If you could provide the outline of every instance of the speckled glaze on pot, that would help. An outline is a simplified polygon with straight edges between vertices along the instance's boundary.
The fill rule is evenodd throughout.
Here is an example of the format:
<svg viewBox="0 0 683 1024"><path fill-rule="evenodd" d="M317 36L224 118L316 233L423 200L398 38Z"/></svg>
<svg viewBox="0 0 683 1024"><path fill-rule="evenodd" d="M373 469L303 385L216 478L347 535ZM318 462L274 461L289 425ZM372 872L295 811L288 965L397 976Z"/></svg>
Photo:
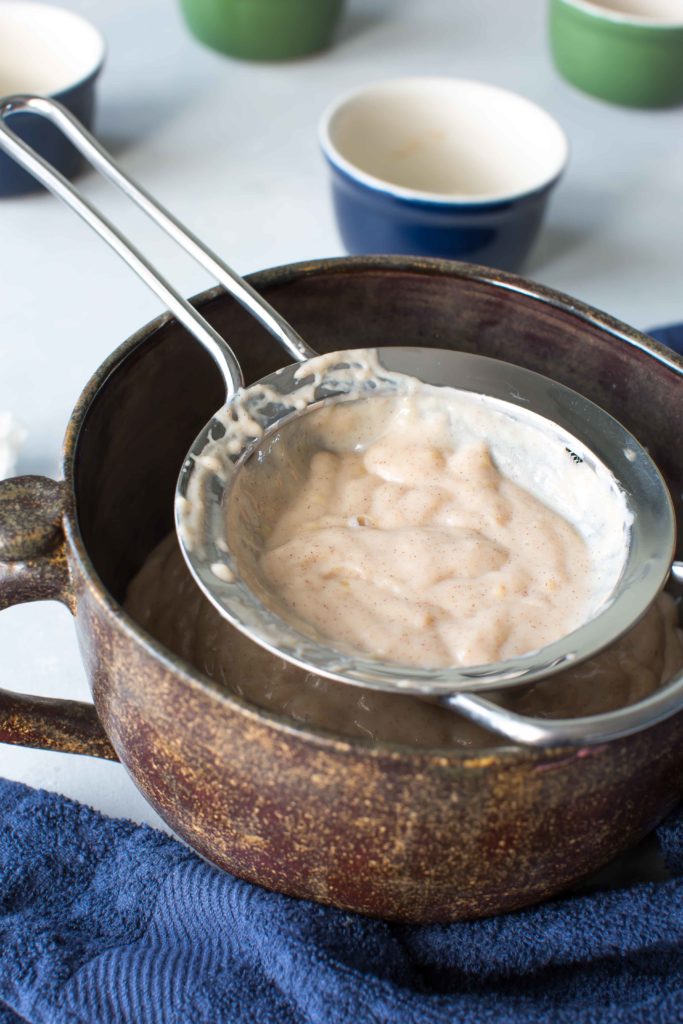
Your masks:
<svg viewBox="0 0 683 1024"><path fill-rule="evenodd" d="M275 890L390 919L419 922L473 917L517 908L556 893L643 836L668 811L683 791L683 714L630 738L586 750L509 748L423 751L351 740L294 725L232 696L172 656L131 621L120 607L127 583L172 524L172 502L177 469L191 440L222 400L222 381L208 358L167 315L147 326L113 354L88 385L70 421L65 444L63 542L49 528L29 530L34 540L4 552L0 587L5 603L31 598L30 574L43 565L41 594L65 601L75 613L78 637L104 734L83 705L69 735L62 728L73 710L58 702L36 703L0 692L0 740L113 757L109 742L149 801L176 832L210 861ZM255 275L250 280L320 351L387 343L463 349L518 362L582 391L618 417L649 447L679 502L683 487L683 454L668 442L683 432L682 360L625 326L558 294L506 274L451 262L395 258L350 258L282 268ZM271 372L286 360L271 340L232 300L216 289L196 300L210 321L234 343L249 381ZM19 519L54 521L54 508L41 512L34 493L43 486L55 497L53 482L0 484L0 496L18 488L32 499ZM142 435L147 442L142 449L131 442Z"/></svg>

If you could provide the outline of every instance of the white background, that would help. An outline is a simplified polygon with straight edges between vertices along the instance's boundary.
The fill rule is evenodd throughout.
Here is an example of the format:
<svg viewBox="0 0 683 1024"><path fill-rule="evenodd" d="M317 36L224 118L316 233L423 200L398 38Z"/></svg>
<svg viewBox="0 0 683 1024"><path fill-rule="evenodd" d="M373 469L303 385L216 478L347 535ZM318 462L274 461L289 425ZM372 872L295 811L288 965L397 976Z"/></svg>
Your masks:
<svg viewBox="0 0 683 1024"><path fill-rule="evenodd" d="M129 171L242 273L300 259L344 254L333 221L325 170L315 138L320 111L339 93L388 76L429 73L475 78L516 90L542 105L562 123L572 148L570 166L552 202L545 228L525 272L527 276L566 291L640 328L683 320L683 110L641 112L610 106L580 94L558 77L552 66L546 35L546 4L538 0L351 0L333 48L324 54L291 63L271 65L236 62L205 49L190 37L172 0L65 0L64 4L91 19L106 36L109 51L99 87L98 135ZM17 472L56 475L64 427L82 386L112 349L161 310L157 302L105 246L50 195L0 201L0 408L19 415L29 433ZM0 615L0 686L41 694L89 699L68 612L59 605L37 604L7 610ZM119 765L73 756L0 746L0 774L70 795L109 813L160 824ZM175 251L140 214L126 209L124 199L93 177L82 179L84 190L120 222L189 296L209 284L203 273Z"/></svg>

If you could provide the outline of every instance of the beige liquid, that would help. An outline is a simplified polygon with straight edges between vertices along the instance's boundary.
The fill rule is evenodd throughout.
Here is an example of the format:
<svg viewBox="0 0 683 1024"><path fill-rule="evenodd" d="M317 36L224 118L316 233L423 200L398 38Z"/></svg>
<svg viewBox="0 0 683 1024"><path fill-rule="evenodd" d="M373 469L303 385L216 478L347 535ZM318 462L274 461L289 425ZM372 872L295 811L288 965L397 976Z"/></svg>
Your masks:
<svg viewBox="0 0 683 1024"><path fill-rule="evenodd" d="M359 443L375 400L331 406L307 417L320 449L312 458L307 478L273 524L260 563L264 585L280 598L285 614L307 632L343 650L363 653L378 659L424 668L491 663L535 650L567 634L589 617L594 586L592 554L575 526L498 470L485 439L476 436L470 422L456 439L442 399L407 396L385 405L385 419L371 443ZM567 457L567 474L575 471Z"/></svg>

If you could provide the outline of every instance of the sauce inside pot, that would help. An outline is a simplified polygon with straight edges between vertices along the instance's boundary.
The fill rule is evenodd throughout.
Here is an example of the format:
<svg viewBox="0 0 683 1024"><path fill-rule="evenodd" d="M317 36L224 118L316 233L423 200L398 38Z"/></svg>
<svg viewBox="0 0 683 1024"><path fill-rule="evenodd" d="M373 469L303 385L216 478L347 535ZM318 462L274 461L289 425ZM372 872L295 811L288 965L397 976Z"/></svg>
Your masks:
<svg viewBox="0 0 683 1024"><path fill-rule="evenodd" d="M466 747L487 748L504 742L433 703L408 695L377 692L335 682L310 674L267 652L230 625L204 597L186 568L175 534L171 533L155 548L129 586L125 606L130 616L169 650L227 689L261 708L287 716L293 720L353 738L368 738L426 748ZM521 691L491 696L512 710L551 717L593 714L623 706L651 693L683 666L683 641L676 627L676 609L672 597L663 593L643 618L627 635L592 659Z"/></svg>

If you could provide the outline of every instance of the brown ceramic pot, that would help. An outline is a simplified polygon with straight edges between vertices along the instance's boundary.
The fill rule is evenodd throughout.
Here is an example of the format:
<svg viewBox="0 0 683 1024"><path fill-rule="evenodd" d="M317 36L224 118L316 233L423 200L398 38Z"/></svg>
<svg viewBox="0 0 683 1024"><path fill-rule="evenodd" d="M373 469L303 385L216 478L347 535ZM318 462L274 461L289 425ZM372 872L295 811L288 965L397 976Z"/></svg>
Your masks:
<svg viewBox="0 0 683 1024"><path fill-rule="evenodd" d="M31 699L0 691L0 741L121 759L150 803L181 838L218 866L272 889L384 918L416 922L443 921L509 910L550 896L598 867L653 828L683 792L683 714L631 737L590 749L417 750L348 739L298 726L246 704L171 655L124 614L121 604L128 582L154 546L171 529L174 488L181 459L200 428L222 402L222 381L207 355L166 315L144 328L116 351L89 383L73 414L66 434L63 483L25 477L0 484L0 607L41 598L61 599L72 610L95 705ZM640 334L577 302L506 274L455 263L402 258L355 258L286 267L254 275L250 281L321 351L363 346L410 344L473 351L517 362L577 389L618 417L650 449L681 508L683 450L670 439L683 437L682 361ZM287 360L268 335L219 289L198 298L200 309L238 351L248 382L269 373Z"/></svg>

